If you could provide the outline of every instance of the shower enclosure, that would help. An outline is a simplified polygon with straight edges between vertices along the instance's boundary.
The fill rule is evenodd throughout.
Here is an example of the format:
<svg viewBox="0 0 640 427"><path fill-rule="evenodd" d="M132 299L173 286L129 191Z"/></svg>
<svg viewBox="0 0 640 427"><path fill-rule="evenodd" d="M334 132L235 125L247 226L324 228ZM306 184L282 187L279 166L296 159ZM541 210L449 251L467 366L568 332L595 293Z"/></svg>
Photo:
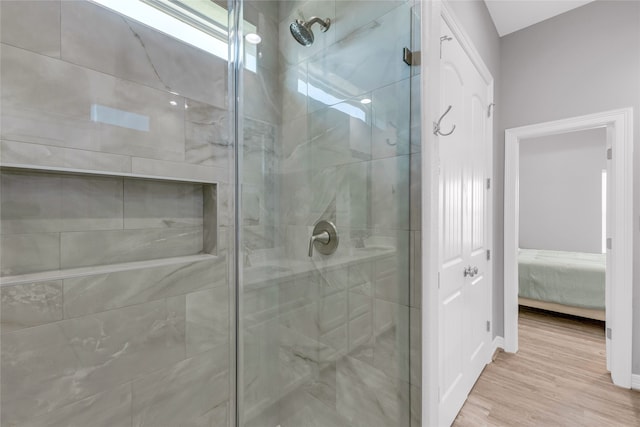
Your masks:
<svg viewBox="0 0 640 427"><path fill-rule="evenodd" d="M0 424L4 426L243 426L250 427L417 426L420 422L420 194L419 54L420 19L419 0L212 1L208 0L90 0L0 1L0 293Z"/></svg>

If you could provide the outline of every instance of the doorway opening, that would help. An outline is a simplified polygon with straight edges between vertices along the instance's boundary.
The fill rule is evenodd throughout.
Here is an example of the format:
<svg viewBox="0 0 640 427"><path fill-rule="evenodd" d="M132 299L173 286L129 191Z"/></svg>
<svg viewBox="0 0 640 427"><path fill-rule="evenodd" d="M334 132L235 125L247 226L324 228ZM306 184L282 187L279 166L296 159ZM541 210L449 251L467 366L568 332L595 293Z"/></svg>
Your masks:
<svg viewBox="0 0 640 427"><path fill-rule="evenodd" d="M524 141L556 135L587 131L601 128L606 135L606 174L599 177L606 179L606 204L607 230L604 243L606 261L605 312L607 357L607 367L611 372L613 383L622 387L631 388L632 268L632 108L584 116L505 130L505 201L504 210L505 236L504 295L505 351L515 353L518 349L519 267L521 235L520 220L521 153ZM568 313L579 316L598 318L595 311L586 316L584 312Z"/></svg>

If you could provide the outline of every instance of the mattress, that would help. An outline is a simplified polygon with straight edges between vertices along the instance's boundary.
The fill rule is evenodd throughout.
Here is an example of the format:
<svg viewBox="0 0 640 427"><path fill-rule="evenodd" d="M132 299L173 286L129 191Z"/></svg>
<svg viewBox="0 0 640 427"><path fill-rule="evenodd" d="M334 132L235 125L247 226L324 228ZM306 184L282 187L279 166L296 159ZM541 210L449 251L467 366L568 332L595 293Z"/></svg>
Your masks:
<svg viewBox="0 0 640 427"><path fill-rule="evenodd" d="M519 296L521 297L578 307L605 310L605 280L606 254L599 254L527 249L520 249L518 257L519 271Z"/></svg>

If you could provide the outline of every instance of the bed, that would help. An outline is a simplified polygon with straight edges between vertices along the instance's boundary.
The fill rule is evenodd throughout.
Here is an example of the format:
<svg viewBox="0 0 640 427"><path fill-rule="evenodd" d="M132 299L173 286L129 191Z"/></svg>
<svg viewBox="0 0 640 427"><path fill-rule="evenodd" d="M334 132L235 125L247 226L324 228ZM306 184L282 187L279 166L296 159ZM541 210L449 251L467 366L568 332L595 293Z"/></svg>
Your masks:
<svg viewBox="0 0 640 427"><path fill-rule="evenodd" d="M601 320L605 320L605 280L606 254L599 254L529 249L520 249L518 254L519 276L519 305L543 309L578 316Z"/></svg>

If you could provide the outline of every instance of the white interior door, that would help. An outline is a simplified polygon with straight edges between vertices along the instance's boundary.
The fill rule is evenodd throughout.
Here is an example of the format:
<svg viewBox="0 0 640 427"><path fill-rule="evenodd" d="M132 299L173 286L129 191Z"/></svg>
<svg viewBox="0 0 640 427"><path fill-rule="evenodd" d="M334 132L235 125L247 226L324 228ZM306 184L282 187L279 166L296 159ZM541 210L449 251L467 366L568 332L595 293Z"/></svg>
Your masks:
<svg viewBox="0 0 640 427"><path fill-rule="evenodd" d="M489 148L487 137L489 88L444 20L442 20L441 95L441 112L451 109L441 122L441 132L447 133L455 126L453 134L439 137L440 165L440 257L439 294L439 398L439 425L450 425L459 411L489 358L491 336L489 330L491 285L487 276L489 264L487 260L487 189L486 185Z"/></svg>

